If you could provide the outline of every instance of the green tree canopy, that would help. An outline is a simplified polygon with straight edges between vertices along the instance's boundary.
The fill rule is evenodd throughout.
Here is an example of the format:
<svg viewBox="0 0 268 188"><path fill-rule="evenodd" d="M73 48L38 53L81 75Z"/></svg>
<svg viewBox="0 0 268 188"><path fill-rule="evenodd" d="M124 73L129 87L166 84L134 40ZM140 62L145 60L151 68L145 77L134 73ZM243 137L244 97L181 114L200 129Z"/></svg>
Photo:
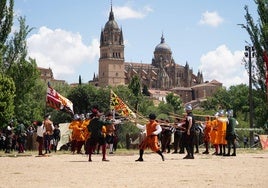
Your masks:
<svg viewBox="0 0 268 188"><path fill-rule="evenodd" d="M0 74L0 119L1 125L0 123L0 128L3 128L4 124L8 123L13 117L14 115L14 107L15 89L15 85L12 79L2 74Z"/></svg>

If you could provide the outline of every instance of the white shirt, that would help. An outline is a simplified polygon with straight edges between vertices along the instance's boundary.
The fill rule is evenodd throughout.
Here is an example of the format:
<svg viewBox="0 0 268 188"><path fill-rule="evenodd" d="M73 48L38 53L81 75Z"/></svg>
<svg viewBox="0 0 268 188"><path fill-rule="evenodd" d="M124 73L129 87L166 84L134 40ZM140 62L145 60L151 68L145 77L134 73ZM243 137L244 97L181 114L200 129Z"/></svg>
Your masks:
<svg viewBox="0 0 268 188"><path fill-rule="evenodd" d="M157 134L161 133L162 129L160 125L158 125L157 124L156 129L153 133L153 135L159 135ZM137 128L138 128L142 130L146 131L146 125L136 124Z"/></svg>
<svg viewBox="0 0 268 188"><path fill-rule="evenodd" d="M42 126L37 126L37 136L42 137L43 137L43 135L46 131L44 124L40 125Z"/></svg>

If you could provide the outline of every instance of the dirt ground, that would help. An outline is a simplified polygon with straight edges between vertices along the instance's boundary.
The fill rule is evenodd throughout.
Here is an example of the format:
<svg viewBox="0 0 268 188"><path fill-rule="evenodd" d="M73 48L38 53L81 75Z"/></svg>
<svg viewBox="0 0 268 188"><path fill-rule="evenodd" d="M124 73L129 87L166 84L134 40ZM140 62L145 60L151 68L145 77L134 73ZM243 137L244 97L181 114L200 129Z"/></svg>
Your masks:
<svg viewBox="0 0 268 188"><path fill-rule="evenodd" d="M8 155L0 153L0 188L18 188L40 187L63 188L74 187L78 188L91 187L109 187L116 188L133 187L137 188L182 187L214 187L244 187L264 188L268 187L268 151L238 151L237 157L228 157L197 154L194 160L191 159L183 160L184 154L165 154L165 161L162 161L159 155L146 151L144 157L144 162L134 162L138 157L138 150L134 150L129 153L117 153L112 155L108 155L109 162L102 162L102 155L92 155L92 162L88 162L88 156L84 155L74 155L67 153L53 153L47 157L37 157L35 153L29 154L25 153L21 155L14 154Z"/></svg>

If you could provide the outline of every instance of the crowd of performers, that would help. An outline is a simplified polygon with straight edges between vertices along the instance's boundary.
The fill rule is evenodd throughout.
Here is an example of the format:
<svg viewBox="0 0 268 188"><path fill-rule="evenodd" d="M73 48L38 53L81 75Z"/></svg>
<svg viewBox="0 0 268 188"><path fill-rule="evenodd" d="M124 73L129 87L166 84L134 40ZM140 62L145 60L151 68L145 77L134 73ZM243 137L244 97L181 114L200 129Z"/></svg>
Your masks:
<svg viewBox="0 0 268 188"><path fill-rule="evenodd" d="M205 151L201 154L210 154L210 147L214 148L214 152L213 155L228 156L236 156L236 147L235 142L236 138L235 127L238 123L233 116L233 111L231 110L227 111L221 110L214 115L216 116L205 116L205 121L201 121L197 122L192 112L192 106L188 104L185 108L186 114L184 118L175 118L175 122L170 124L168 120L161 119L156 121L154 113L149 115L149 123L144 126L137 123L135 124L138 128L146 130L145 138L141 141L140 147L140 157L135 161L143 161L143 153L145 148L148 147L153 151L157 153L164 159L163 153L171 153L171 144L172 136L173 134L173 150L174 148L173 154L179 153L184 154L186 149L186 156L182 159L194 159L194 153L200 153L199 152L199 144L203 143L205 147ZM194 152L194 148L197 150Z"/></svg>
<svg viewBox="0 0 268 188"><path fill-rule="evenodd" d="M149 148L160 156L163 162L165 160L164 153L171 153L171 141L172 135L174 135L173 149L175 150L172 153L186 153L186 156L182 159L194 159L194 153L198 153L199 140L201 134L205 149L204 154L209 154L210 146L212 146L216 151L212 154L227 156L236 156L236 152L235 139L236 139L235 128L237 122L233 117L232 109L226 113L221 109L215 116L209 116L205 117L205 121L200 122L196 122L195 117L192 112L192 106L188 104L185 108L186 114L184 118L175 118L175 122L171 123L164 119L157 120L155 114L151 113L148 117L148 122L144 125L137 123L135 119L131 121L137 125L135 126L143 131L143 137L139 144L139 158L135 161L144 161L143 156L145 148ZM82 149L89 156L88 161L92 161L92 154L99 153L101 149L102 157L102 161L109 161L106 157L106 149L109 148L109 154L113 154L117 137L116 132L116 126L122 122L114 119L114 114L110 112L106 115L100 112L97 107L92 109L91 113L88 113L84 116L75 114L72 122L70 123L69 128L72 132L71 137L71 153L83 154ZM194 146L196 146L196 151L194 152ZM231 148L233 148L233 152L231 154Z"/></svg>
<svg viewBox="0 0 268 188"><path fill-rule="evenodd" d="M117 142L118 138L116 132L116 126L122 122L119 120L115 120L114 115L112 112L105 114L101 113L97 107L94 107L91 112L86 114L86 116L82 115L75 114L72 122L70 123L69 128L72 132L71 137L71 151L74 155L75 153L79 154L83 154L82 148L89 157L88 161L92 161L91 156L96 153L99 154L101 148L102 157L102 161L109 161L106 157L106 152L107 146L109 149L109 154L113 154L117 147Z"/></svg>
<svg viewBox="0 0 268 188"><path fill-rule="evenodd" d="M154 152L160 155L163 162L165 159L163 153L171 153L172 138L174 138L173 145L173 154L180 153L186 153L186 156L182 159L194 159L194 153L199 153L199 140L201 138L206 150L201 154L209 154L212 146L215 155L228 156L236 156L236 146L235 142L236 138L235 127L238 123L233 116L233 111L231 110L225 113L223 109L217 112L215 116L205 116L205 121L196 121L192 111L192 105L186 105L185 110L186 114L183 118L175 117L175 121L171 123L167 120L161 119L157 121L156 116L153 112L148 117L148 122L144 125L137 123L136 120L130 120L135 124L137 128L141 129L143 133L143 137L139 144L139 157L136 161L143 161L143 156L145 148L149 148ZM122 122L114 118L115 114L111 112L105 114L101 113L97 107L94 107L90 113L79 115L75 113L73 120L69 125L69 129L71 130L71 136L70 140L71 150L72 154L84 154L83 151L89 156L88 161L92 161L92 154L98 153L102 152L102 161L109 161L106 157L106 149L109 148L109 154L113 154L116 149L117 140L116 127ZM50 141L55 137L56 130L59 130L57 126L55 127L50 119L49 113L42 122L35 122L37 135L36 139L39 144L38 149L38 155L42 155L51 152L53 142ZM21 122L17 129L18 135L23 135L25 132ZM23 146L20 141L20 136L18 136L19 152L24 152ZM60 141L60 132L58 132L56 141ZM10 152L10 145L9 143L6 152ZM7 127L8 132L12 131L12 127ZM194 147L197 150L194 152ZM46 152L43 154L43 150Z"/></svg>

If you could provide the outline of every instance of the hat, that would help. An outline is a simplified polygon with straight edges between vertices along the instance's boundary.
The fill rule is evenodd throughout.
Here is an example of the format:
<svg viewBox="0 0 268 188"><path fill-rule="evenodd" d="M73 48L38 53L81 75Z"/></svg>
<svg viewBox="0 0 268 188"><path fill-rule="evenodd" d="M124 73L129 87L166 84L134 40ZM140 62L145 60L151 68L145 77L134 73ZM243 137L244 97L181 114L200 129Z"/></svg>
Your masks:
<svg viewBox="0 0 268 188"><path fill-rule="evenodd" d="M149 114L149 119L154 120L156 119L156 115L154 113L150 113L152 114Z"/></svg>
<svg viewBox="0 0 268 188"><path fill-rule="evenodd" d="M187 104L189 105L186 105L185 110L188 111L192 111L192 107L191 104Z"/></svg>
<svg viewBox="0 0 268 188"><path fill-rule="evenodd" d="M47 113L45 116L45 118L50 118L50 114Z"/></svg>

